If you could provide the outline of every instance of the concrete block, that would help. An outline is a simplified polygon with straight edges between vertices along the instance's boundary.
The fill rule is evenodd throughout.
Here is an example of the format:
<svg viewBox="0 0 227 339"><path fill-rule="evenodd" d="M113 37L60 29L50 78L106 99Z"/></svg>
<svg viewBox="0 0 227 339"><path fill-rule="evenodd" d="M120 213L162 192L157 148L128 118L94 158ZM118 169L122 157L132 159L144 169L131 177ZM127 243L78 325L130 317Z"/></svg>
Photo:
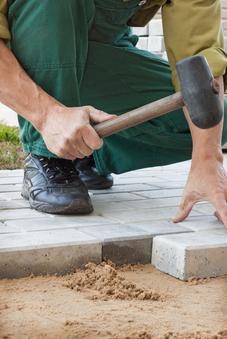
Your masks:
<svg viewBox="0 0 227 339"><path fill-rule="evenodd" d="M148 25L144 27L133 27L133 33L139 36L148 36L149 30Z"/></svg>
<svg viewBox="0 0 227 339"><path fill-rule="evenodd" d="M226 52L227 49L227 37L225 37L224 40L224 48Z"/></svg>
<svg viewBox="0 0 227 339"><path fill-rule="evenodd" d="M1 179L3 177L7 177L12 176L21 177L22 179L24 171L23 169L17 169L15 170L2 170L1 169L0 174Z"/></svg>
<svg viewBox="0 0 227 339"><path fill-rule="evenodd" d="M42 274L64 274L73 270L91 261L97 263L101 262L102 249L101 244L91 237L76 230L69 230L55 230L51 232L50 231L9 234L0 234L0 278L17 278L30 275L31 274L37 275Z"/></svg>
<svg viewBox="0 0 227 339"><path fill-rule="evenodd" d="M192 231L197 231L195 232L202 231L203 231L215 229L223 229L223 224L219 222L215 216L208 216L202 215L198 217L193 217L189 218L182 222L177 225L179 225L191 230Z"/></svg>
<svg viewBox="0 0 227 339"><path fill-rule="evenodd" d="M136 208L140 209L140 208L144 209L148 208L150 209L164 207L170 207L179 206L181 198L182 197L170 197L172 198L158 199L148 199L142 200L130 201L124 202L124 206L125 206L129 209L136 209Z"/></svg>
<svg viewBox="0 0 227 339"><path fill-rule="evenodd" d="M23 208L24 209L18 209L15 214L15 211L13 210L0 210L0 219L1 221L10 220L22 219L31 218L39 218L44 217L47 215L44 213L38 212L34 210L26 208L27 209Z"/></svg>
<svg viewBox="0 0 227 339"><path fill-rule="evenodd" d="M8 176L6 177L0 177L0 185L14 184L18 184L22 185L23 179L23 177L21 176Z"/></svg>
<svg viewBox="0 0 227 339"><path fill-rule="evenodd" d="M11 126L18 126L18 123L17 114L12 110L1 103L0 104L0 121L5 124Z"/></svg>
<svg viewBox="0 0 227 339"><path fill-rule="evenodd" d="M144 221L132 223L128 224L129 226L138 228L139 229L146 233L153 238L154 237L160 235L174 234L181 233L185 233L192 232L192 230L191 229L186 227L181 224L175 224L171 221L165 220L153 220L149 221Z"/></svg>
<svg viewBox="0 0 227 339"><path fill-rule="evenodd" d="M113 213L118 214L125 210L129 210L131 208L126 204L129 203L124 201L118 202L113 202L109 203L108 200L104 201L106 202L93 200L93 204L94 210L97 215L105 215L108 213Z"/></svg>
<svg viewBox="0 0 227 339"><path fill-rule="evenodd" d="M6 185L1 185L0 188L0 192L21 192L22 186L21 184L8 184Z"/></svg>
<svg viewBox="0 0 227 339"><path fill-rule="evenodd" d="M94 195L104 194L106 195L114 193L132 192L143 191L149 191L156 188L144 183L135 183L136 180L133 180L135 181L128 184L117 184L117 182L115 182L114 186L107 190L94 190L88 191ZM0 197L1 199L1 195L0 193Z"/></svg>
<svg viewBox="0 0 227 339"><path fill-rule="evenodd" d="M18 228L22 232L26 232L41 231L58 229L75 228L80 228L89 226L93 225L106 225L114 222L113 220L99 216L95 215L83 216L59 216L49 215L45 214L43 218L36 218L9 220L5 221L5 225L9 227L14 227Z"/></svg>
<svg viewBox="0 0 227 339"><path fill-rule="evenodd" d="M104 213L103 216L119 222L130 223L140 221L160 220L167 219L172 219L175 215L177 213L178 209L177 207L169 207L167 208L158 208L148 209L150 208L142 209L142 208L137 210L133 209L122 211L120 213L112 212ZM196 211L192 211L190 215L191 216L201 215L200 213Z"/></svg>
<svg viewBox="0 0 227 339"><path fill-rule="evenodd" d="M168 61L168 56L166 51L164 51L163 55L162 53L162 58L167 61Z"/></svg>
<svg viewBox="0 0 227 339"><path fill-rule="evenodd" d="M151 199L157 199L173 197L181 197L183 192L183 189L181 188L179 189L164 189L162 190L160 189L148 191L139 191L135 192L137 195Z"/></svg>
<svg viewBox="0 0 227 339"><path fill-rule="evenodd" d="M138 48L144 50L148 50L148 37L140 37L138 42L137 45Z"/></svg>
<svg viewBox="0 0 227 339"><path fill-rule="evenodd" d="M149 36L148 43L148 50L152 52L156 52L161 53L165 51L165 46L163 37L159 36Z"/></svg>
<svg viewBox="0 0 227 339"><path fill-rule="evenodd" d="M215 211L215 208L209 203L199 203L194 206L194 210L195 210L201 213L201 214L208 215L213 215Z"/></svg>
<svg viewBox="0 0 227 339"><path fill-rule="evenodd" d="M135 226L120 224L116 225L110 225L90 227L82 228L83 232L97 239L102 242L102 256L103 260L110 260L117 264L142 263L150 263L151 257L151 245L152 241L151 237L147 231Z"/></svg>
<svg viewBox="0 0 227 339"><path fill-rule="evenodd" d="M149 36L163 36L163 29L162 20L160 19L153 19L155 20L151 20L149 24Z"/></svg>
<svg viewBox="0 0 227 339"><path fill-rule="evenodd" d="M119 223L117 224L112 224L97 226L91 226L80 228L77 229L82 231L90 236L91 236L102 242L111 242L125 240L139 239L139 238L143 239L149 237L149 232L140 228L135 225L127 225Z"/></svg>
<svg viewBox="0 0 227 339"><path fill-rule="evenodd" d="M0 201L0 210L2 210L9 209L9 210L13 209L30 208L29 202L25 200L21 199L17 199L19 200L6 200Z"/></svg>
<svg viewBox="0 0 227 339"><path fill-rule="evenodd" d="M222 276L227 274L227 231L223 230L214 230L192 233L160 236L153 238L152 264L161 271L171 275L182 280L186 280L192 277L202 278Z"/></svg>
<svg viewBox="0 0 227 339"><path fill-rule="evenodd" d="M14 233L18 233L20 230L15 226L9 226L2 222L0 222L0 237L1 235L1 234Z"/></svg>
<svg viewBox="0 0 227 339"><path fill-rule="evenodd" d="M165 189L184 189L184 188L186 184L186 180L184 179L185 180L174 181L162 180L159 178L155 180L155 184L158 188Z"/></svg>
<svg viewBox="0 0 227 339"><path fill-rule="evenodd" d="M92 195L92 200L98 202L96 201L105 202L109 202L107 203L116 202L126 201L141 200L146 200L146 198L142 197L140 197L132 193L124 192L123 192L120 194L115 193L109 194L100 194Z"/></svg>
<svg viewBox="0 0 227 339"><path fill-rule="evenodd" d="M126 264L138 264L136 263L146 264L150 263L151 259L152 238L147 238L145 239L137 239L126 241L128 240L124 240L109 242L104 242L102 246L102 260L110 260L115 263L119 265Z"/></svg>
<svg viewBox="0 0 227 339"><path fill-rule="evenodd" d="M21 191L17 191L19 192L0 192L0 202L4 200L8 201L21 199Z"/></svg>

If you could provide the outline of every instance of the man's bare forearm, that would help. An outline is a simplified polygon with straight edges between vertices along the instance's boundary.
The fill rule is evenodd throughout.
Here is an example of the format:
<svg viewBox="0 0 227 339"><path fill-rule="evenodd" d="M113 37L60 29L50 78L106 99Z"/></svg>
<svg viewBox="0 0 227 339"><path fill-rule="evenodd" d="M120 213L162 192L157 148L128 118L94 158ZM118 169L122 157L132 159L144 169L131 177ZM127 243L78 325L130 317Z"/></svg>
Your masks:
<svg viewBox="0 0 227 339"><path fill-rule="evenodd" d="M96 109L90 106L78 107L66 107L49 95L36 84L25 72L13 54L6 46L0 38L0 101L15 111L21 116L30 121L33 125L41 134L48 149L59 157L72 160L76 158L82 158L91 154L94 150L99 149L102 145L102 141L89 122L99 123L113 118L113 116Z"/></svg>
<svg viewBox="0 0 227 339"><path fill-rule="evenodd" d="M223 120L216 126L212 128L206 129L201 129L196 126L192 123L188 112L185 108L184 111L190 127L193 143L193 149L192 158L194 165L198 159L202 159L213 158L222 161L222 157L221 144L223 124ZM220 88L220 98L224 107L224 92L223 77L219 77L215 79L218 81Z"/></svg>
<svg viewBox="0 0 227 339"><path fill-rule="evenodd" d="M0 102L1 102L15 111L20 115L31 122L38 130L40 130L48 112L55 110L62 106L62 105L38 86L25 72L11 51L8 49L3 40L0 39Z"/></svg>

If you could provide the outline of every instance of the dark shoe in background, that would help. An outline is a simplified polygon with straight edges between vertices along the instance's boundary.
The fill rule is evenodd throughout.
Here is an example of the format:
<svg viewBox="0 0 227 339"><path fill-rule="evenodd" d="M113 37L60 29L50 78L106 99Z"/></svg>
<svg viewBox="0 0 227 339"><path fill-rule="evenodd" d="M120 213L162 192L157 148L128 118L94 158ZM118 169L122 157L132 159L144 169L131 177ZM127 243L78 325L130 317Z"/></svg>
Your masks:
<svg viewBox="0 0 227 339"><path fill-rule="evenodd" d="M93 210L91 200L89 196L87 188L81 180L75 167L72 161L56 158L47 158L30 154L25 160L24 173L24 179L23 183L22 196L29 201L31 208L35 209L42 212L57 214L90 214Z"/></svg>
<svg viewBox="0 0 227 339"><path fill-rule="evenodd" d="M77 170L79 174L80 179L81 179L89 190L93 190L106 189L111 188L113 185L113 177L110 175L100 175L97 170L95 166L95 163L92 155L83 159L78 159L74 161L75 167Z"/></svg>

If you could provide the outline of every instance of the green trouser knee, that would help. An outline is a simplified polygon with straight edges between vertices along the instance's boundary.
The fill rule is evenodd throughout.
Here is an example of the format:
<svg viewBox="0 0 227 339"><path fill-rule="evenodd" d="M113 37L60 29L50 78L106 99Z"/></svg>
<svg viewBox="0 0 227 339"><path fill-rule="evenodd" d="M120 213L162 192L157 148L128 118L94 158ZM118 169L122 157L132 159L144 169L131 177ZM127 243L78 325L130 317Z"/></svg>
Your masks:
<svg viewBox="0 0 227 339"><path fill-rule="evenodd" d="M145 51L138 50L135 46L137 39L126 25L128 19L138 8L138 0L127 2L120 0L70 0L57 2L53 0L44 1L30 0L26 2L19 0L9 1L9 20L12 33L11 48L31 78L50 94L67 106L91 105L110 113L121 114L134 108L168 95L174 92L170 76L170 69L168 63L154 55ZM105 140L103 148L94 153L96 164L101 173L107 173L112 172L119 173L140 168L168 164L191 158L192 145L190 132L182 110L178 110L110 137ZM21 138L25 151L46 156L53 156L47 149L41 136L28 121L19 118ZM223 135L223 141L227 141L227 118ZM225 103L225 114L227 114L227 103Z"/></svg>

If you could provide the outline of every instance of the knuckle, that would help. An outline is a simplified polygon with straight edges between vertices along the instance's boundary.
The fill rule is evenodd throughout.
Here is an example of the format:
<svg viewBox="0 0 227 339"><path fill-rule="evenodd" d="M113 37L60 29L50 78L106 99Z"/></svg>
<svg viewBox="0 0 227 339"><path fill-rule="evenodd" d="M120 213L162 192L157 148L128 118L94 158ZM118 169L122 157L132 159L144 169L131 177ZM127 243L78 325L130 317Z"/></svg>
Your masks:
<svg viewBox="0 0 227 339"><path fill-rule="evenodd" d="M84 107L85 111L85 112L89 114L93 109L94 111L94 107L90 105L88 105Z"/></svg>
<svg viewBox="0 0 227 339"><path fill-rule="evenodd" d="M98 138L97 137L94 141L94 149L98 149L102 147L103 143L102 139Z"/></svg>

